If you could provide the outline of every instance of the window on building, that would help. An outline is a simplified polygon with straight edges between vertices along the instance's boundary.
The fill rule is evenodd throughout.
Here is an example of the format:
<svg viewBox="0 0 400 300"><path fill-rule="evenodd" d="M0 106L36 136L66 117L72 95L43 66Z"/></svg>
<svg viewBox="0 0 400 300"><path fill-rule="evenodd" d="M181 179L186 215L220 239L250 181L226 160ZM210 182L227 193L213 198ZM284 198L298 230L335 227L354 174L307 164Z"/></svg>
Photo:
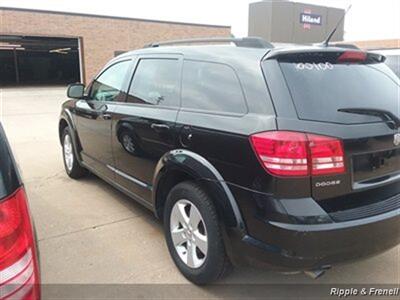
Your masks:
<svg viewBox="0 0 400 300"><path fill-rule="evenodd" d="M184 61L182 93L182 107L186 108L207 111L245 114L247 110L246 104L238 77L232 68L223 64L205 62L191 61Z"/></svg>

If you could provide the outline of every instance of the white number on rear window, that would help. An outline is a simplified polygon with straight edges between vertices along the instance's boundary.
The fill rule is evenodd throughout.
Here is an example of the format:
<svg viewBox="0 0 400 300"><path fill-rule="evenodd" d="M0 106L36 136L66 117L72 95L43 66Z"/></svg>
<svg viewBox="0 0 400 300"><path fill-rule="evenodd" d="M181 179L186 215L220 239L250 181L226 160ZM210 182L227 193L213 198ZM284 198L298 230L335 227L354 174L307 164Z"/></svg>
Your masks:
<svg viewBox="0 0 400 300"><path fill-rule="evenodd" d="M331 63L327 62L323 63L297 63L296 65L296 69L299 70L315 70L320 71L331 70L333 69L333 65Z"/></svg>

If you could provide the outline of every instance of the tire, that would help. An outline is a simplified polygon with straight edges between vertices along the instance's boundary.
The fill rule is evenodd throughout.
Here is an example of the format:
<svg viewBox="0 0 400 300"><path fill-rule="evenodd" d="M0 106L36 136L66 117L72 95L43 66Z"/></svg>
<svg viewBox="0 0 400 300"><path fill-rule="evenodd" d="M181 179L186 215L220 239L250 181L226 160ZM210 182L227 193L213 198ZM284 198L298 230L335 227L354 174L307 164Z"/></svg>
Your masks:
<svg viewBox="0 0 400 300"><path fill-rule="evenodd" d="M67 174L70 178L77 179L84 177L88 174L88 170L84 168L80 165L78 161L74 150L73 139L69 127L66 127L63 132L62 139L63 159L65 170Z"/></svg>
<svg viewBox="0 0 400 300"><path fill-rule="evenodd" d="M202 285L214 282L224 276L231 267L230 261L226 254L222 234L222 230L215 207L211 199L201 187L193 182L187 181L176 185L170 192L167 198L164 211L164 229L168 248L174 262L182 274L190 281L198 285ZM194 253L191 257L189 259L189 253ZM206 240L206 247L203 241Z"/></svg>

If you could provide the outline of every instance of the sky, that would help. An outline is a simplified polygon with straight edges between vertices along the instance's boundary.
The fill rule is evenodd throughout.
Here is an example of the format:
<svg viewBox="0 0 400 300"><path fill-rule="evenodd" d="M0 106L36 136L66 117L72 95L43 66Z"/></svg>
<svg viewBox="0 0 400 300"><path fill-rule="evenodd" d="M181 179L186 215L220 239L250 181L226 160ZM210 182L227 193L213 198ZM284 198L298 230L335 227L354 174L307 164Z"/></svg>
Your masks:
<svg viewBox="0 0 400 300"><path fill-rule="evenodd" d="M0 6L52 10L128 17L172 21L232 26L232 33L238 37L247 35L248 21L248 5L255 0L111 0L103 1L65 0L0 0ZM379 39L400 38L400 0L305 0L300 2L342 8L346 8L352 3L352 7L347 16L345 24L345 40L350 41Z"/></svg>

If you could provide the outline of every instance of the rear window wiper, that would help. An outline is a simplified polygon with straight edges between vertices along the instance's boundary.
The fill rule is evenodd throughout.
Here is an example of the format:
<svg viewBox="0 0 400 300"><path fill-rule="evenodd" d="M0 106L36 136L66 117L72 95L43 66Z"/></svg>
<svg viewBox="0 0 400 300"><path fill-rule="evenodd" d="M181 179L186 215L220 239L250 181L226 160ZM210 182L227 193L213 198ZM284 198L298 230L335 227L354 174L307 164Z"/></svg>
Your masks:
<svg viewBox="0 0 400 300"><path fill-rule="evenodd" d="M392 112L380 109L370 108L342 108L337 110L340 112L351 113L353 114L368 115L379 117L385 121L389 128L394 129L396 129L400 128L400 119L394 114Z"/></svg>

